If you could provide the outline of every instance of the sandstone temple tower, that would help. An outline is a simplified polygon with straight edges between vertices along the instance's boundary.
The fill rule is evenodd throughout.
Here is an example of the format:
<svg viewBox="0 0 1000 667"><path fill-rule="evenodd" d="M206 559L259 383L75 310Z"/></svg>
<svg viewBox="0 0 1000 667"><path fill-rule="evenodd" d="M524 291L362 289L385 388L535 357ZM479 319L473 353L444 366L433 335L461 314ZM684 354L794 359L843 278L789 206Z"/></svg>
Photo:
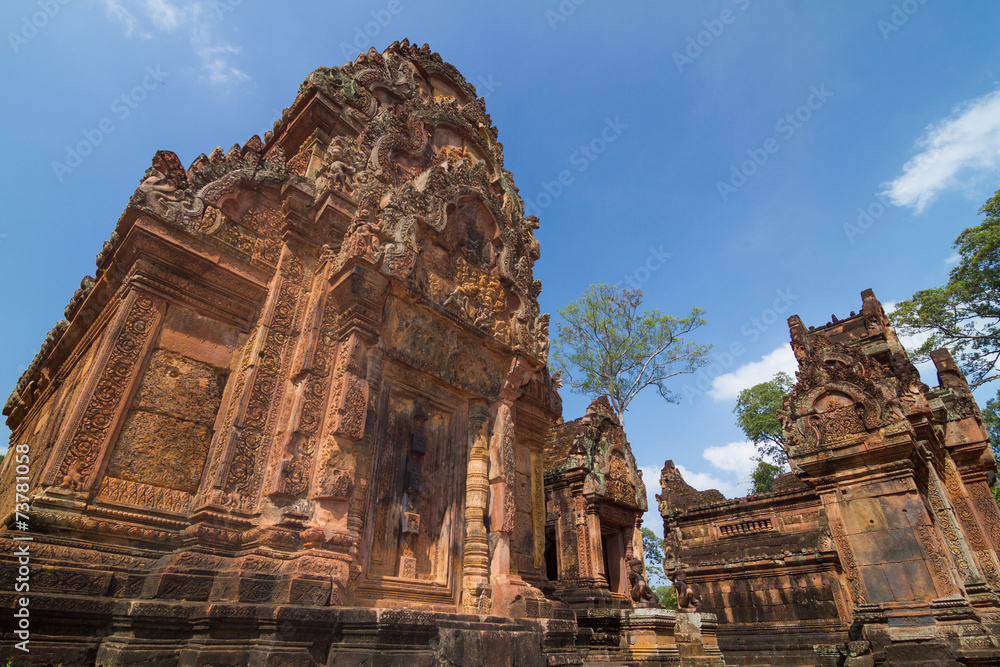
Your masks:
<svg viewBox="0 0 1000 667"><path fill-rule="evenodd" d="M198 157L186 170L174 153L158 151L98 258L96 278L87 277L4 407L14 452L25 455L24 469L10 455L0 470L0 576L5 607L18 606L13 579L21 549L30 544L31 664L334 665L449 660L449 664L584 664L593 631L580 625L546 568L546 538L545 447L548 430L561 421L561 402L547 367L548 316L539 313L537 218L525 215L494 127L472 85L436 54L403 41L338 68L321 68L310 75L272 133ZM626 659L636 651L660 664L682 664L673 640L674 612L646 607L641 638L625 626L610 631L606 659ZM613 605L626 621L633 606L625 592L625 547L635 535L635 460L623 479L634 488L617 525L622 540L609 567L589 573L588 585L618 592ZM17 627L6 613L0 623L6 642Z"/></svg>

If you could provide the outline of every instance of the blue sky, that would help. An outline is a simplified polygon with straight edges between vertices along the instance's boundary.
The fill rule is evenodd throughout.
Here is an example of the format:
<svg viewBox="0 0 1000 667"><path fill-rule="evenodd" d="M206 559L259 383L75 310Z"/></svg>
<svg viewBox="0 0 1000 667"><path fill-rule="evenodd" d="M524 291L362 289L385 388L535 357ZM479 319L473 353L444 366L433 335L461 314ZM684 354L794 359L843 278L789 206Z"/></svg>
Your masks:
<svg viewBox="0 0 1000 667"><path fill-rule="evenodd" d="M696 339L716 346L715 364L696 376L677 378L673 387L685 400L669 406L653 392L639 395L627 415L629 437L653 498L663 460L673 458L697 488L716 487L729 495L745 492L749 453L731 413L738 390L792 368L785 319L796 312L811 326L860 308L860 291L870 287L885 304L945 281L954 256L951 243L1000 184L1000 44L995 37L1000 11L998 3L932 0L815 2L743 0L603 3L594 0L482 3L400 0L268 3L258 0L38 0L5 2L0 9L0 74L5 94L0 119L7 130L2 167L6 198L0 225L0 308L0 387L10 392L85 275L157 149L174 150L185 164L218 145L225 149L269 128L314 68L340 65L371 46L381 49L399 38L429 45L471 81L485 99L521 194L541 218L542 257L536 266L543 311L556 312L593 283L637 283L646 293L646 306L679 315L696 305L707 309L708 323ZM563 389L566 419L581 416L588 401ZM987 386L979 394L981 403L996 390ZM652 512L645 523L660 532Z"/></svg>

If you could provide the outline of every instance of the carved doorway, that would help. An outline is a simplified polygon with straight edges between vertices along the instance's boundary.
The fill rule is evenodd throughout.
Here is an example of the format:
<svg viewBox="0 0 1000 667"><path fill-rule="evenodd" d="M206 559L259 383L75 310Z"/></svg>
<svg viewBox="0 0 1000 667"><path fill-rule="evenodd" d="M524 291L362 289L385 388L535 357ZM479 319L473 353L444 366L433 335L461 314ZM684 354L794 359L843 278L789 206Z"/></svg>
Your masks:
<svg viewBox="0 0 1000 667"><path fill-rule="evenodd" d="M366 515L368 522L363 543L368 545L364 576L359 588L359 596L432 602L456 602L458 593L456 584L461 558L461 538L466 460L464 410L437 400L426 399L405 388L387 383L380 401L380 414L376 424Z"/></svg>

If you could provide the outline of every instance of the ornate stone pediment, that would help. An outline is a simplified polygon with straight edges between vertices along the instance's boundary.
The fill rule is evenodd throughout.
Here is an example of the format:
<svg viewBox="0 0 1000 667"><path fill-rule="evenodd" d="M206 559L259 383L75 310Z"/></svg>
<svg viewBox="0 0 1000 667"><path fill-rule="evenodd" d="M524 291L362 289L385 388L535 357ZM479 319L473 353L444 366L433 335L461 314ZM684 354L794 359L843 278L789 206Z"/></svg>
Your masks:
<svg viewBox="0 0 1000 667"><path fill-rule="evenodd" d="M817 337L808 342L794 337L792 345L799 363L798 382L780 415L785 429L786 441L792 446L806 444L810 445L872 431L898 422L908 415L926 408L926 401L922 397L918 376L908 383L879 362L867 355L859 348Z"/></svg>
<svg viewBox="0 0 1000 667"><path fill-rule="evenodd" d="M554 428L550 435L548 458L550 469L554 472L580 468L584 471L583 494L594 500L607 500L643 513L648 507L645 486L624 431L606 397L602 396L591 403L584 417ZM571 428L573 433L570 437L566 436Z"/></svg>

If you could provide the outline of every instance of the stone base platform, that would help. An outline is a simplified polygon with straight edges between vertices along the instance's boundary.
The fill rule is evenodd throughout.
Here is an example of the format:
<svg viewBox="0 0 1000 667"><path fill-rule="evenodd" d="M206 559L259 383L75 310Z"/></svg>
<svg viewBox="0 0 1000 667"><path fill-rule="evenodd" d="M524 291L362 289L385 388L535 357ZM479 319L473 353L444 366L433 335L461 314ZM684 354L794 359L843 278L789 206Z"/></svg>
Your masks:
<svg viewBox="0 0 1000 667"><path fill-rule="evenodd" d="M686 667L724 667L725 661L716 641L717 620L713 613L693 613L651 608L609 609L576 610L581 629L593 631L586 665L613 665L632 664L680 665Z"/></svg>
<svg viewBox="0 0 1000 667"><path fill-rule="evenodd" d="M138 601L97 600L75 596L32 595L29 654L16 650L13 621L7 613L1 624L3 644L0 655L15 665L186 667L244 667L390 666L425 667L445 665L480 665L541 667L585 664L576 647L577 623L572 613L564 610L559 618L527 619L395 609L142 600ZM0 598L2 608L13 609L16 601L9 594Z"/></svg>
<svg viewBox="0 0 1000 667"><path fill-rule="evenodd" d="M72 595L35 594L31 596L29 654L16 649L15 620L8 614L0 620L0 659L13 666L112 667L342 667L439 666L556 667L576 665L668 665L725 667L714 636L716 622L713 614L686 613L660 609L612 610L577 617L571 610L555 608L550 618L518 618L399 609L179 601L98 599ZM0 606L12 610L17 603L11 594L0 595Z"/></svg>

